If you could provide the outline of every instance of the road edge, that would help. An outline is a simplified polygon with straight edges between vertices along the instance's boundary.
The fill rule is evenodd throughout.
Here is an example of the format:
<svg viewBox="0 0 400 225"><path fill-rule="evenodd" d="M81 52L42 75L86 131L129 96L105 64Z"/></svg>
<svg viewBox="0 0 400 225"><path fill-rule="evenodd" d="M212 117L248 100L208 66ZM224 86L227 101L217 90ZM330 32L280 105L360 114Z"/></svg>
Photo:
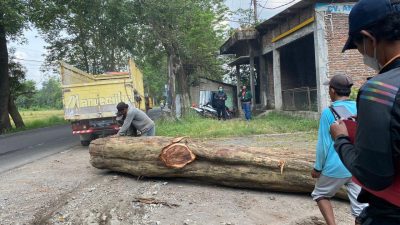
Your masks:
<svg viewBox="0 0 400 225"><path fill-rule="evenodd" d="M22 135L32 133L37 131L44 130L51 128L54 128L66 126L70 126L70 124L63 124L59 125L55 125L46 127L32 129L20 131L14 133L4 134L0 135L0 139L3 139L8 137Z"/></svg>

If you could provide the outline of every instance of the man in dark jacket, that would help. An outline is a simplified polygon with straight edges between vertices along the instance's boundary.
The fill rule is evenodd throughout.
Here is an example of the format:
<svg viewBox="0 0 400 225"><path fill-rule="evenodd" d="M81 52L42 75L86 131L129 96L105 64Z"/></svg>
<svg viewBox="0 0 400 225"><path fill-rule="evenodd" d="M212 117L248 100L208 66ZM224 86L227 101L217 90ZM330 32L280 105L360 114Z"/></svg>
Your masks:
<svg viewBox="0 0 400 225"><path fill-rule="evenodd" d="M357 101L358 114L357 119L358 127L354 145L350 140L344 121L331 125L331 134L335 141L335 147L343 163L352 174L355 181L361 185L362 190L358 198L359 202L369 203L369 207L364 210L364 225L389 225L400 224L400 116L400 0L360 0L353 8L349 17L349 38L343 50L356 49L363 55L365 64L380 73L368 80L361 88L358 94Z"/></svg>
<svg viewBox="0 0 400 225"><path fill-rule="evenodd" d="M222 86L220 86L218 92L214 94L214 101L217 111L218 116L218 120L220 120L222 115L223 120L226 120L226 109L225 102L227 98L227 96L224 91Z"/></svg>

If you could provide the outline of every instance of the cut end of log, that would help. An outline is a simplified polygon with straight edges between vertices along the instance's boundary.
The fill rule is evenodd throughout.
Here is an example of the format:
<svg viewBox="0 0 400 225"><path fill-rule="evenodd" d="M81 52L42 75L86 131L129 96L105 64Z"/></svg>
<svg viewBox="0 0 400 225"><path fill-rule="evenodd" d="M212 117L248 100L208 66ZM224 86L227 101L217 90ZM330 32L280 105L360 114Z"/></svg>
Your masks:
<svg viewBox="0 0 400 225"><path fill-rule="evenodd" d="M187 145L182 143L176 143L176 139L171 144L163 148L161 154L160 153L160 158L164 163L167 167L174 168L182 168L188 164L195 160L196 157L193 152L189 149ZM180 142L183 138L179 140Z"/></svg>

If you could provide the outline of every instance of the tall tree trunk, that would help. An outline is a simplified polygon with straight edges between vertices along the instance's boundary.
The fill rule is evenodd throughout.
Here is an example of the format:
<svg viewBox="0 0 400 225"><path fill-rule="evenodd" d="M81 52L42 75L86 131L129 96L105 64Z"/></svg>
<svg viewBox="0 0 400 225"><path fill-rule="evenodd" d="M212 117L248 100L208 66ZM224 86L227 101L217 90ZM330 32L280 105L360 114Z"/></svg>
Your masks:
<svg viewBox="0 0 400 225"><path fill-rule="evenodd" d="M8 106L10 91L9 83L8 64L8 55L6 35L4 26L0 24L0 134L6 130L11 129L11 125L10 120L8 113ZM0 12L0 21L3 20L3 16Z"/></svg>
<svg viewBox="0 0 400 225"><path fill-rule="evenodd" d="M9 112L9 113L13 120L16 127L17 128L21 128L25 127L25 125L21 116L15 103L14 99L10 93L9 100L8 108Z"/></svg>
<svg viewBox="0 0 400 225"><path fill-rule="evenodd" d="M172 100L174 105L175 102L176 94L180 94L180 103L182 103L178 106L181 108L176 111L180 111L182 115L184 115L186 111L186 109L190 107L189 91L188 78L183 68L183 64L181 59L179 55L176 50L172 48L172 50L168 52L169 56L169 61L168 65L169 69L169 77L174 79L175 80L174 85L174 90L173 92L175 96L174 96ZM176 104L175 107L177 107Z"/></svg>
<svg viewBox="0 0 400 225"><path fill-rule="evenodd" d="M177 84L179 92L181 95L181 110L182 114L185 114L187 110L190 106L189 86L188 81L188 76L182 69L178 74L177 80Z"/></svg>
<svg viewBox="0 0 400 225"><path fill-rule="evenodd" d="M168 57L168 96L170 100L171 113L175 118L176 107L175 103L176 93L176 75L173 68L174 68L174 62L173 64L174 58L174 56L169 54Z"/></svg>

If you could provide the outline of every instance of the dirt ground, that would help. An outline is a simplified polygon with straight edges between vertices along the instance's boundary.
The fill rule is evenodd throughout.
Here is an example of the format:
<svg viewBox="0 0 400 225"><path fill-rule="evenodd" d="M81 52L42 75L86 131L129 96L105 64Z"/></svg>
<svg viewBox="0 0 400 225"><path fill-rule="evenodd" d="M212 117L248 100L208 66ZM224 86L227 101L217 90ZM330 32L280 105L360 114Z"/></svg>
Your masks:
<svg viewBox="0 0 400 225"><path fill-rule="evenodd" d="M223 187L189 180L178 179L140 179L129 175L96 169L90 165L88 149L77 145L75 148L34 162L13 170L0 174L0 225L17 224L85 224L118 225L122 224L153 225L229 225L304 225L325 224L316 205L308 195L299 195ZM315 134L309 133L285 135L271 135L223 139L209 141L243 145L264 146L284 148L315 149ZM349 203L341 201L333 201L336 217L339 225L353 224L353 219L350 213Z"/></svg>

